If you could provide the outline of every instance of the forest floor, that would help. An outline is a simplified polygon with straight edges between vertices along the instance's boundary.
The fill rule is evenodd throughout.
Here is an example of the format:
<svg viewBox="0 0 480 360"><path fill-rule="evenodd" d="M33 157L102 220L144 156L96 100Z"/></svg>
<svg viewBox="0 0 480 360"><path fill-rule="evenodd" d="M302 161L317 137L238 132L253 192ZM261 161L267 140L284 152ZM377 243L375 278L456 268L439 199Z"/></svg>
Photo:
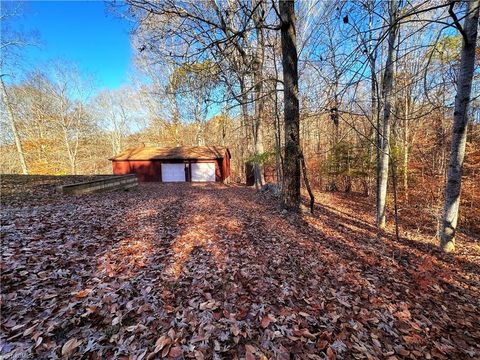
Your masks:
<svg viewBox="0 0 480 360"><path fill-rule="evenodd" d="M102 193L80 196L65 196L54 192L55 181L40 177L30 183L2 177L1 248L1 327L0 354L2 358L54 358L58 357L136 359L173 358L220 359L463 359L480 358L480 248L478 240L460 235L458 252L452 256L440 253L433 238L413 229L401 229L404 236L398 242L390 232L378 236L373 222L371 205L362 196L319 193L316 214L287 214L280 209L272 195L241 186L173 184L141 184L138 190Z"/></svg>

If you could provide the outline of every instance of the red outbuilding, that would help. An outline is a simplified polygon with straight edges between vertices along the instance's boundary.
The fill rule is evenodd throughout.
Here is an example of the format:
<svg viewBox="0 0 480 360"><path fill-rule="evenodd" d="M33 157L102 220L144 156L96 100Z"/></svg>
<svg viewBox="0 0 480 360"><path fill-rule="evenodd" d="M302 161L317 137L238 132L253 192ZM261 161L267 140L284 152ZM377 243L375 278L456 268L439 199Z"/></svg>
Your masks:
<svg viewBox="0 0 480 360"><path fill-rule="evenodd" d="M151 147L140 147L127 149L120 154L110 159L112 161L113 173L116 175L133 174L137 174L139 181L146 182L223 182L230 176L230 160L231 156L229 151L226 147L212 146L198 146L194 147L175 147L171 148Z"/></svg>

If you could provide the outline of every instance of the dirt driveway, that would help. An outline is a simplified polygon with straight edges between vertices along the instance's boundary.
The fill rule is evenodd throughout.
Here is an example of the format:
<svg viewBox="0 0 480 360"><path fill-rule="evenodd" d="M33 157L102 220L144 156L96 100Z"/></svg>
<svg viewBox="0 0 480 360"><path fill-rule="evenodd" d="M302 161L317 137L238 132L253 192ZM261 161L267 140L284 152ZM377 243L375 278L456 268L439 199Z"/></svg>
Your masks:
<svg viewBox="0 0 480 360"><path fill-rule="evenodd" d="M474 358L480 356L479 272L477 264L434 254L429 247L404 239L399 243L385 236L377 240L374 228L361 218L352 216L346 209L326 204L320 205L315 216L284 214L271 196L241 186L172 184L142 184L138 190L56 198L43 202L34 201L4 206L2 210L2 317L1 354L8 358L55 358L63 355L78 358L158 358L237 359L296 358L302 359L345 358Z"/></svg>

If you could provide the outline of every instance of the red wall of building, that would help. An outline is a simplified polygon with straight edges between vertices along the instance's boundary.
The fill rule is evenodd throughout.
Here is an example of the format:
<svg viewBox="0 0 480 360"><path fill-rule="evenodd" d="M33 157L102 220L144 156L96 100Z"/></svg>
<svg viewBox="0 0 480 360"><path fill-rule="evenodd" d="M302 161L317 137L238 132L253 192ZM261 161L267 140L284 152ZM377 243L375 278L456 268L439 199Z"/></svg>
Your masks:
<svg viewBox="0 0 480 360"><path fill-rule="evenodd" d="M222 160L223 178L222 180L224 180L230 176L230 158L229 156L225 156Z"/></svg>
<svg viewBox="0 0 480 360"><path fill-rule="evenodd" d="M144 182L150 182L161 181L161 163L158 161L112 161L113 174L118 175L130 174L132 173L137 174L139 181Z"/></svg>
<svg viewBox="0 0 480 360"><path fill-rule="evenodd" d="M216 182L223 182L230 174L230 163L228 156L222 159L212 160L168 160L136 161L125 160L119 161L112 161L113 174L118 175L133 174L131 173L137 174L139 181L144 182L161 182L161 163L184 163L207 162L215 162L215 174ZM188 177L188 181L191 181L191 175L189 172Z"/></svg>

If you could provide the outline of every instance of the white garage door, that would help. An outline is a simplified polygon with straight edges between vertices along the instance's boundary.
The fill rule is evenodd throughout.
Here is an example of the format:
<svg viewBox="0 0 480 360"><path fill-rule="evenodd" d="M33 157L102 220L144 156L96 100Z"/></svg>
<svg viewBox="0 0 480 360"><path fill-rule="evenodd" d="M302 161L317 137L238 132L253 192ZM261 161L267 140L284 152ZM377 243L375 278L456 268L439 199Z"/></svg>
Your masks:
<svg viewBox="0 0 480 360"><path fill-rule="evenodd" d="M212 163L192 163L191 165L192 181L195 182L214 182L215 180L215 163L211 162Z"/></svg>
<svg viewBox="0 0 480 360"><path fill-rule="evenodd" d="M182 164L166 163L162 163L161 165L162 177L162 181L165 182L185 182L185 166L182 162Z"/></svg>

